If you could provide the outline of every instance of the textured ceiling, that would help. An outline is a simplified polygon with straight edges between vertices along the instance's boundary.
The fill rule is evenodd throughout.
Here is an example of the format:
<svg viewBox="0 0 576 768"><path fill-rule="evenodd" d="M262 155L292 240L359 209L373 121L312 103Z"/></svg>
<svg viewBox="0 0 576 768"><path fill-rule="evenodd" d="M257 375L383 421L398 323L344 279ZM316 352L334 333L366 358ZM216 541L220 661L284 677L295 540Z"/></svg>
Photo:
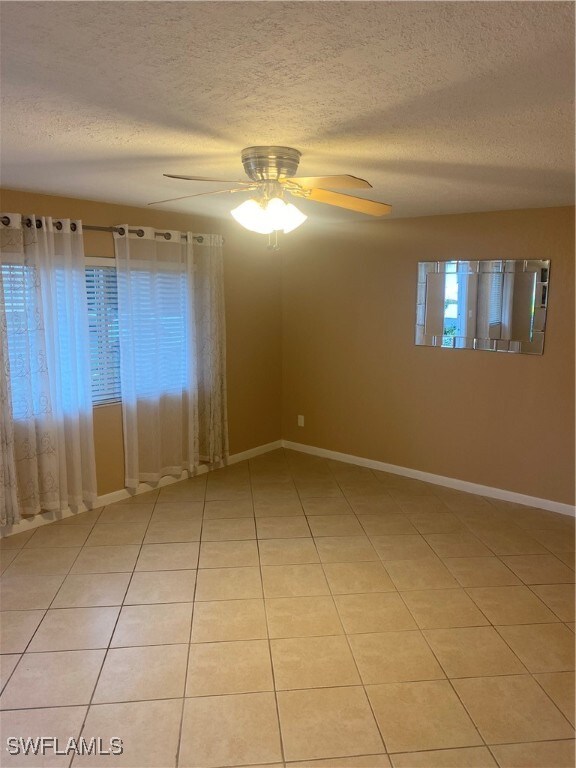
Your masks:
<svg viewBox="0 0 576 768"><path fill-rule="evenodd" d="M368 179L374 188L363 195L393 204L395 217L573 204L574 3L566 2L7 2L1 2L2 186L12 188L137 205L159 199L216 189L220 187L162 178L162 172L243 178L240 149L253 144L283 144L302 151L300 174L351 173ZM160 206L166 210L221 215L241 199L218 194ZM300 207L335 222L363 216L306 202Z"/></svg>

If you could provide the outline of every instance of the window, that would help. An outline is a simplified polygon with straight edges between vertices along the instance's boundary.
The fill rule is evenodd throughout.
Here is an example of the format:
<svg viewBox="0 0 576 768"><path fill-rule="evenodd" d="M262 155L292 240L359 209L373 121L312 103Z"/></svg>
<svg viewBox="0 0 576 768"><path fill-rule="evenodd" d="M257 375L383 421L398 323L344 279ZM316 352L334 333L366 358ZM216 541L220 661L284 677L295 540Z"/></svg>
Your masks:
<svg viewBox="0 0 576 768"><path fill-rule="evenodd" d="M117 280L115 267L102 264L112 260L104 259L87 259L86 278L89 330L92 397L94 405L110 403L119 401L121 396L120 381L120 363Z"/></svg>

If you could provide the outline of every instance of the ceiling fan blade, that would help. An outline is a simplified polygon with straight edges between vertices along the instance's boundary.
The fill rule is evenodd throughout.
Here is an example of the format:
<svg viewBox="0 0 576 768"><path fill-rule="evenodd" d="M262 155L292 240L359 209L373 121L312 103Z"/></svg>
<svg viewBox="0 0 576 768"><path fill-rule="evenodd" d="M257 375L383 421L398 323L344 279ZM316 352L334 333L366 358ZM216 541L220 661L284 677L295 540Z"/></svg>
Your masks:
<svg viewBox="0 0 576 768"><path fill-rule="evenodd" d="M182 196L148 203L148 205L153 205L187 199L198 196L210 195L214 195L219 194L230 192L241 191L245 192L248 191L240 187L236 188L230 188L222 190L218 190L209 192L198 193L190 195Z"/></svg>
<svg viewBox="0 0 576 768"><path fill-rule="evenodd" d="M285 179L286 181L293 182L307 188L313 188L317 187L326 188L346 188L350 189L357 188L371 188L372 186L368 181L351 175L329 175L327 176L303 177L293 177Z"/></svg>
<svg viewBox="0 0 576 768"><path fill-rule="evenodd" d="M311 189L307 199L340 207L374 216L382 216L388 214L391 210L391 206L383 203L321 189Z"/></svg>
<svg viewBox="0 0 576 768"><path fill-rule="evenodd" d="M235 180L230 180L216 179L208 177L196 176L177 175L169 174L163 174L163 176L170 178L185 180L200 181L206 182L225 183L230 183L243 185L244 184L251 184L254 183L249 181Z"/></svg>

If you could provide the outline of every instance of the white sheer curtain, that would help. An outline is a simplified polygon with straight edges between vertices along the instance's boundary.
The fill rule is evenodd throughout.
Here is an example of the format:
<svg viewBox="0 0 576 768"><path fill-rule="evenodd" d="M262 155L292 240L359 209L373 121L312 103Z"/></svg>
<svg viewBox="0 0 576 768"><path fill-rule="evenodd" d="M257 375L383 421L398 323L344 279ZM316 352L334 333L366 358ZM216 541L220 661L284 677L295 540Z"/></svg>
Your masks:
<svg viewBox="0 0 576 768"><path fill-rule="evenodd" d="M204 236L202 245L194 243L191 232L184 239L178 231L158 233L152 228L138 228L140 236L125 225L115 233L121 361L121 383L125 452L125 486L134 490L140 482L156 483L165 475L179 476L184 471L194 473L202 460L212 465L225 462L228 455L225 377L225 343L223 290L222 241L219 236Z"/></svg>
<svg viewBox="0 0 576 768"><path fill-rule="evenodd" d="M14 214L3 214L0 229L1 270L0 313L0 417L1 483L0 524L16 523L21 515L33 515L43 511L77 510L92 505L97 496L88 351L88 325L82 228L80 222Z"/></svg>

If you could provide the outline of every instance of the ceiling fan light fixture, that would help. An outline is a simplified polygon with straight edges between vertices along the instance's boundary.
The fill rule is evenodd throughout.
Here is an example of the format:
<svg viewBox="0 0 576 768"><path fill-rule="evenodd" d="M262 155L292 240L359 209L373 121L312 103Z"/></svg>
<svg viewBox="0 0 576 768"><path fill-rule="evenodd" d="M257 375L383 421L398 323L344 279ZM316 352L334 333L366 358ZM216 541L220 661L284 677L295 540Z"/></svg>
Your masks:
<svg viewBox="0 0 576 768"><path fill-rule="evenodd" d="M254 199L248 200L232 210L231 214L240 225L249 230L261 234L270 234L275 231L282 231L286 233L292 231L302 224L308 217L292 204L286 204L281 198L275 197L265 202L260 202Z"/></svg>

